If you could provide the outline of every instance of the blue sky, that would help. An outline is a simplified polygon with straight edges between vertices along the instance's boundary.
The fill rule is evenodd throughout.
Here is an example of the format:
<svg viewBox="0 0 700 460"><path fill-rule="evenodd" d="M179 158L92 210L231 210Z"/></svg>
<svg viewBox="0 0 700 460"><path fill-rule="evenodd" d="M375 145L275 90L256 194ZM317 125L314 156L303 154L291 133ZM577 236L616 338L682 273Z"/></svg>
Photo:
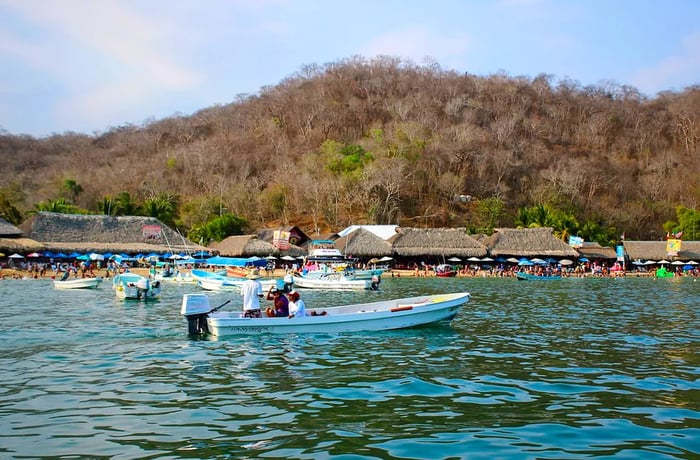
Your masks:
<svg viewBox="0 0 700 460"><path fill-rule="evenodd" d="M511 76L534 77L541 73L554 74L555 80L574 79L584 86L608 81L633 86L651 97L660 91L678 91L700 83L700 0L399 0L0 0L0 130L39 137L71 131L93 135L124 124L135 124L179 114L188 115L206 107L233 102L238 94L252 94L298 72L304 65L332 63L355 55L370 58L379 55L399 56L420 65L432 61L444 69L485 76L502 71Z"/></svg>

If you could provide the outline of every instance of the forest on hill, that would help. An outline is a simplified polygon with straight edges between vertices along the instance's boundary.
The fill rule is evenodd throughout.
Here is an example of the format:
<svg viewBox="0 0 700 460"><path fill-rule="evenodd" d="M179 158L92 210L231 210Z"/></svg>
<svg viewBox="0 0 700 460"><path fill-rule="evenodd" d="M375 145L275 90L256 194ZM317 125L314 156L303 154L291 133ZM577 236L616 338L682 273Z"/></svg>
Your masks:
<svg viewBox="0 0 700 460"><path fill-rule="evenodd" d="M545 74L530 78L499 73L482 77L445 70L436 64L418 65L393 57L354 57L327 64L304 66L295 74L254 94L239 95L229 104L204 108L197 113L113 127L92 135L69 132L42 138L0 132L0 216L17 225L35 211L152 215L188 234L196 242L272 226L295 225L311 235L341 229L352 224L394 224L413 227L467 227L471 232L490 234L493 228L551 226L562 239L573 234L609 245L620 237L642 240L663 238L669 231L684 231L684 239L700 239L700 85L647 97L632 87L609 82L583 87L578 82Z"/></svg>

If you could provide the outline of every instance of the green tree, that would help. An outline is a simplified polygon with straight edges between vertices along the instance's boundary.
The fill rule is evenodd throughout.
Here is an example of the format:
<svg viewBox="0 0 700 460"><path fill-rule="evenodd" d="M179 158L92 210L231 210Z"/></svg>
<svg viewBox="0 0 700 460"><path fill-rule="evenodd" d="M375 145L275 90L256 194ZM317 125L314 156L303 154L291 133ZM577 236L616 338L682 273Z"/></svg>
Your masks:
<svg viewBox="0 0 700 460"><path fill-rule="evenodd" d="M475 231L478 233L491 234L505 213L505 203L498 197L495 196L476 201L474 213L477 225Z"/></svg>
<svg viewBox="0 0 700 460"><path fill-rule="evenodd" d="M97 202L96 207L99 212L105 215L113 215L115 211L115 206L114 199L110 196L104 196L101 200Z"/></svg>
<svg viewBox="0 0 700 460"><path fill-rule="evenodd" d="M221 241L229 236L243 234L243 228L247 225L246 220L233 214L224 214L204 224L195 225L190 231L187 236L189 240L203 245L207 245L213 241Z"/></svg>
<svg viewBox="0 0 700 460"><path fill-rule="evenodd" d="M122 216L132 216L141 215L142 210L140 204L127 192L122 192L117 195L114 201L114 208L113 215Z"/></svg>
<svg viewBox="0 0 700 460"><path fill-rule="evenodd" d="M65 179L62 188L63 193L69 201L73 203L77 203L78 198L83 191L83 187L79 184L73 179Z"/></svg>
<svg viewBox="0 0 700 460"><path fill-rule="evenodd" d="M168 226L175 227L175 221L177 210L177 197L166 193L162 193L157 196L146 200L141 207L142 214L148 216L156 218Z"/></svg>
<svg viewBox="0 0 700 460"><path fill-rule="evenodd" d="M50 212L68 214L75 214L82 213L80 208L70 203L64 198L60 198L56 200L49 200L41 202L35 204L36 212Z"/></svg>
<svg viewBox="0 0 700 460"><path fill-rule="evenodd" d="M15 225L19 225L22 221L22 214L16 206L23 201L24 195L18 184L12 184L7 187L0 188L0 217Z"/></svg>

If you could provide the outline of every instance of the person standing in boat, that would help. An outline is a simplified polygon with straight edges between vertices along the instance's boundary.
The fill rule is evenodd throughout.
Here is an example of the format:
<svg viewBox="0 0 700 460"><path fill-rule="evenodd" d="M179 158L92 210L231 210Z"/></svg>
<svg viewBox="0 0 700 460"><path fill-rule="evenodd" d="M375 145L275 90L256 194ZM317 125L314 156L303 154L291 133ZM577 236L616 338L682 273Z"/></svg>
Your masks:
<svg viewBox="0 0 700 460"><path fill-rule="evenodd" d="M244 317L249 318L262 318L260 303L260 300L263 296L262 284L258 280L260 277L258 269L253 269L246 277L248 280L241 285L241 295L243 298L243 309Z"/></svg>
<svg viewBox="0 0 700 460"><path fill-rule="evenodd" d="M289 315L289 302L286 296L276 287L272 286L268 292L266 297L268 301L273 301L273 307L267 308L266 313L268 317L285 317Z"/></svg>

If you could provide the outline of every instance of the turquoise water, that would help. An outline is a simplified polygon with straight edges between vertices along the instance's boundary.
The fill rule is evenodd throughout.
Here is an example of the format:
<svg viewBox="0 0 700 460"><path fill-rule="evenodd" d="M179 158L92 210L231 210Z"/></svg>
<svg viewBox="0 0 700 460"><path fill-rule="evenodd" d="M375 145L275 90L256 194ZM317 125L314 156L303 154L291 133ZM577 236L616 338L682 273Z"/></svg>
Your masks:
<svg viewBox="0 0 700 460"><path fill-rule="evenodd" d="M1 341L0 358L0 458L142 458L459 459L529 458L534 459L621 458L700 458L700 283L692 279L566 279L559 281L527 282L504 279L384 279L380 293L302 291L308 307L444 292L471 291L473 300L460 311L453 323L392 332L337 335L298 335L195 340L186 338L186 323L179 314L181 295L197 288L166 284L159 302L116 301L107 282L98 290L56 291L48 280L0 280ZM240 299L233 293L212 293L212 306L233 298L226 310L240 308Z"/></svg>

